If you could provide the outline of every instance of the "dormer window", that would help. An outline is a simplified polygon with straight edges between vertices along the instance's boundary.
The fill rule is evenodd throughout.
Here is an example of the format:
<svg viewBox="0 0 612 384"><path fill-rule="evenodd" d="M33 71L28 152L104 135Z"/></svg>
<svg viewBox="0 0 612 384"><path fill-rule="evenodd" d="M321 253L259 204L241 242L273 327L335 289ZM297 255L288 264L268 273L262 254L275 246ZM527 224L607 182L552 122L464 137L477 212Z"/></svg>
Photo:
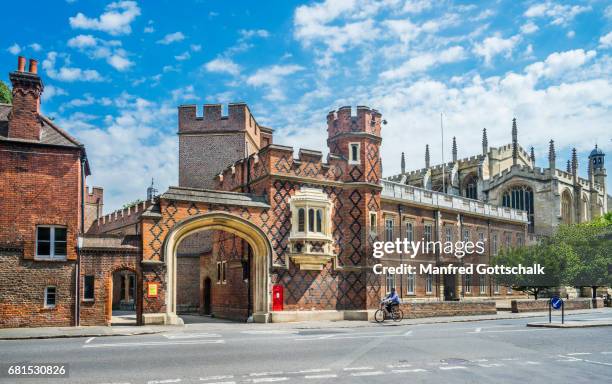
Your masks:
<svg viewBox="0 0 612 384"><path fill-rule="evenodd" d="M360 143L349 143L349 164L359 164L360 162Z"/></svg>
<svg viewBox="0 0 612 384"><path fill-rule="evenodd" d="M333 240L331 232L331 213L332 205L327 195L320 189L304 187L292 197L290 203L292 214L292 223L289 241L289 253L293 262L299 265L301 270L321 270L326 263L330 261L333 256Z"/></svg>

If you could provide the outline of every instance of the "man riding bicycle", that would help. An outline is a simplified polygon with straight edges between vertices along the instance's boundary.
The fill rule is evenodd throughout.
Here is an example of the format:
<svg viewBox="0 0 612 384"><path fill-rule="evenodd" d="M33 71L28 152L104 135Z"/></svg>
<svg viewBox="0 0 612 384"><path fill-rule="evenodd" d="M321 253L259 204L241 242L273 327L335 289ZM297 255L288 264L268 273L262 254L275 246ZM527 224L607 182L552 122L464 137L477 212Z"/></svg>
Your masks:
<svg viewBox="0 0 612 384"><path fill-rule="evenodd" d="M391 313L392 310L394 306L396 306L400 304L400 299L396 292L395 288L391 288L391 292L383 299L383 302L387 311L387 312Z"/></svg>

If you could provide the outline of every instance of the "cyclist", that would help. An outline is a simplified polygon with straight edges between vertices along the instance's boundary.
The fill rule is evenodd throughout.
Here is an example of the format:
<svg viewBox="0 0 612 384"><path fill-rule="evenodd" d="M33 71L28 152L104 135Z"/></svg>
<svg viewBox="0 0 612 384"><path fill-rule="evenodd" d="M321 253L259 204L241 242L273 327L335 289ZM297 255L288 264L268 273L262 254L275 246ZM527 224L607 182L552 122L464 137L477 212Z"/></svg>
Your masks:
<svg viewBox="0 0 612 384"><path fill-rule="evenodd" d="M391 313L392 310L394 306L396 306L400 304L400 299L396 292L395 288L391 288L391 292L384 298L383 302L385 305L387 312Z"/></svg>

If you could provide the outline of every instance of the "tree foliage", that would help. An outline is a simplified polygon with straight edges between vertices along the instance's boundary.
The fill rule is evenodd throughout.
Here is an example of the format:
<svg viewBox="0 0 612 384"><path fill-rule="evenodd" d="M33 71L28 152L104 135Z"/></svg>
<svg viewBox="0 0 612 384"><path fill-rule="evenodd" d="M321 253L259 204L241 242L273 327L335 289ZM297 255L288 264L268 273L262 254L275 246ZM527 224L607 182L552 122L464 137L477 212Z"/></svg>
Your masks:
<svg viewBox="0 0 612 384"><path fill-rule="evenodd" d="M12 96L10 88L3 82L0 79L0 103L8 104L12 104Z"/></svg>
<svg viewBox="0 0 612 384"><path fill-rule="evenodd" d="M527 292L537 297L542 290L563 285L583 287L592 287L594 294L598 286L612 286L612 277L608 272L609 267L612 263L612 214L609 213L588 223L565 225L560 226L554 235L542 240L537 244L528 247L508 249L503 251L493 259L493 263L497 265L511 266L539 264L544 267L545 275L499 275L495 277L499 283L510 286L517 290Z"/></svg>

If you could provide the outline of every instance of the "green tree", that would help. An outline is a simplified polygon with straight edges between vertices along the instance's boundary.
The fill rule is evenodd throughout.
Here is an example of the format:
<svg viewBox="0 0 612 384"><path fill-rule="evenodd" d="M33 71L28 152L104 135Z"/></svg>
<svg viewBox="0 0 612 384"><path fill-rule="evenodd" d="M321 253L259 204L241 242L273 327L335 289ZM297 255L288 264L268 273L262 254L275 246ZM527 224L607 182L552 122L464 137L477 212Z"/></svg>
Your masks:
<svg viewBox="0 0 612 384"><path fill-rule="evenodd" d="M574 286L583 287L591 287L594 299L598 287L607 286L612 286L612 276L608 272L609 265L612 265L612 226L611 215L607 215L589 223L561 226L551 240L555 243L568 245L571 249L567 273L568 279L567 283Z"/></svg>
<svg viewBox="0 0 612 384"><path fill-rule="evenodd" d="M12 96L11 91L7 85L3 82L0 79L0 103L11 104L12 104Z"/></svg>
<svg viewBox="0 0 612 384"><path fill-rule="evenodd" d="M123 205L122 208L123 209L133 206L134 206L143 202L143 200L141 199L137 199L129 203Z"/></svg>
<svg viewBox="0 0 612 384"><path fill-rule="evenodd" d="M537 301L539 294L546 289L562 285L567 278L566 273L568 259L571 260L572 252L571 248L566 244L551 242L547 240L543 240L538 244L532 246L506 249L501 251L499 255L493 258L493 264L496 265L510 267L516 267L520 265L527 267L537 264L541 265L544 269L544 275L531 274L501 274L495 276L497 282L504 285L509 286L516 290L532 294Z"/></svg>

